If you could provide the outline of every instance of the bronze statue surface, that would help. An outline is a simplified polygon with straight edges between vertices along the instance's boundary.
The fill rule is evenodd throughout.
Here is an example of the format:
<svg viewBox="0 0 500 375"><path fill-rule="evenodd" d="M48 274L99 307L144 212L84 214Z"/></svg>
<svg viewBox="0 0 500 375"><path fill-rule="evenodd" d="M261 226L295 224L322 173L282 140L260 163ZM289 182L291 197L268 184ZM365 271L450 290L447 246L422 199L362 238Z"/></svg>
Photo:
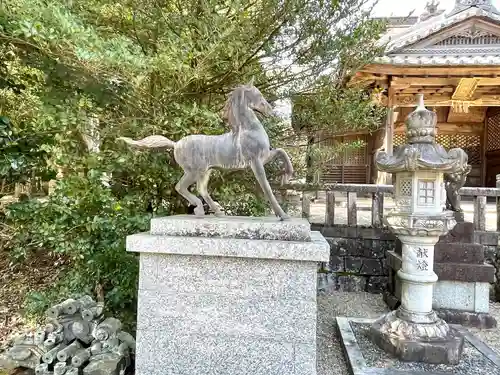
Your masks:
<svg viewBox="0 0 500 375"><path fill-rule="evenodd" d="M217 216L223 213L219 205L215 203L209 194L207 188L211 170L215 168L236 170L240 169L251 168L266 197L270 202L274 212L282 220L289 219L288 215L282 209L273 193L263 166L278 157L284 162L284 175L281 183L285 184L293 174L293 167L287 154L283 149L271 149L269 138L256 113L267 116L272 114L272 108L255 86L249 84L239 86L230 94L224 109L224 119L231 125L231 131L225 134L213 136L207 135L189 135L175 142L161 135L151 135L139 141L124 137L119 138L134 147L141 149L173 149L176 162L183 168L184 174L175 187L178 192L195 207L194 211L197 216L201 216L205 214L202 201L189 191L189 187L196 183L198 192Z"/></svg>

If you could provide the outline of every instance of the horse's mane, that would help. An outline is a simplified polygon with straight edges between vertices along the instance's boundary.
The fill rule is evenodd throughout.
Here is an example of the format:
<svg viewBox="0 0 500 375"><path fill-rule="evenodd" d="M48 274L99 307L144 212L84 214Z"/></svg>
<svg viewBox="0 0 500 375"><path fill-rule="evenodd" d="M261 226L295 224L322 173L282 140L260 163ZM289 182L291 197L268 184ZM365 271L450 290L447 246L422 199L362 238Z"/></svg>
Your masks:
<svg viewBox="0 0 500 375"><path fill-rule="evenodd" d="M241 124L238 120L235 114L240 106L243 104L244 94L248 87L245 85L241 85L237 87L230 93L228 98L223 109L222 118L229 123L231 129L234 134L238 133L241 127Z"/></svg>

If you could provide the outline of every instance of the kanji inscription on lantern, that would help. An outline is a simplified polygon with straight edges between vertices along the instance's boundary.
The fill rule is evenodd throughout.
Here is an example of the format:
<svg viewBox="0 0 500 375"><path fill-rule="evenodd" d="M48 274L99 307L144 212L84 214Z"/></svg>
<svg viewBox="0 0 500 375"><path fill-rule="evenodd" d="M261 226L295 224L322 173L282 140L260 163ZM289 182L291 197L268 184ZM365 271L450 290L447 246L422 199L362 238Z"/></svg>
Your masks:
<svg viewBox="0 0 500 375"><path fill-rule="evenodd" d="M422 259L418 259L417 262L417 269L421 271L427 271L428 269L428 264L427 260Z"/></svg>
<svg viewBox="0 0 500 375"><path fill-rule="evenodd" d="M422 248L417 248L417 258L428 258L428 249Z"/></svg>
<svg viewBox="0 0 500 375"><path fill-rule="evenodd" d="M429 266L428 259L428 249L420 247L416 248L416 254L417 258L416 265L417 269L421 271L427 271Z"/></svg>

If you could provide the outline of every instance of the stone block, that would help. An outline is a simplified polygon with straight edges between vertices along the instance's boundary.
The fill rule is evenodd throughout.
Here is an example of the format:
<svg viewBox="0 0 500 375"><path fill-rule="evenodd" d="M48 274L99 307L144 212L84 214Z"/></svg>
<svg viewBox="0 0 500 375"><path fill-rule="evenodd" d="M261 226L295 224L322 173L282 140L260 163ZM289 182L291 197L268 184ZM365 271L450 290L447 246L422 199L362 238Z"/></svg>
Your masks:
<svg viewBox="0 0 500 375"><path fill-rule="evenodd" d="M168 331L147 331L138 332L138 342L143 343L137 346L135 375L192 375L197 374L238 375L267 375L271 374L284 375L291 374L306 375L306 373L295 372L295 348L292 343L256 339L249 337L213 336L206 336L195 334L172 334ZM302 364L307 359L300 358Z"/></svg>
<svg viewBox="0 0 500 375"><path fill-rule="evenodd" d="M219 257L231 257L261 259L273 259L302 261L325 262L329 260L329 245L319 232L311 232L311 242L264 240L257 240L234 238L186 237L180 237L157 235L152 235L148 233L142 233L128 236L126 240L127 251L133 252L146 253L190 255L195 255Z"/></svg>
<svg viewBox="0 0 500 375"><path fill-rule="evenodd" d="M359 273L363 265L363 261L362 258L356 257L349 256L345 257L345 270L346 272L355 273Z"/></svg>
<svg viewBox="0 0 500 375"><path fill-rule="evenodd" d="M314 375L316 359L316 295L318 262L328 262L331 250L324 238L317 232L308 233L309 240L298 241L282 231L293 231L293 225L276 229L268 225L270 219L263 219L264 224L259 226L257 219L231 217L236 223L221 225L222 221L209 219L209 225L194 217L160 219L155 225L156 235L145 233L127 237L127 251L141 252L139 287L137 333L136 375L203 375L207 374L228 375L249 374L264 375ZM298 232L302 231L299 220Z"/></svg>
<svg viewBox="0 0 500 375"><path fill-rule="evenodd" d="M383 274L383 270L382 263L379 259L371 259L367 258L362 260L362 266L359 272L362 275L374 276L378 276Z"/></svg>
<svg viewBox="0 0 500 375"><path fill-rule="evenodd" d="M413 332L425 332L425 328L417 329L418 324L408 322L404 322L395 318L397 314L395 310L386 316L376 321L371 327L370 332L373 342L386 352L393 355L402 361L409 362L420 362L434 364L446 364L455 365L459 363L462 355L464 344L464 337L457 331L453 328L450 328L448 334L441 338L426 339L425 337L414 335ZM393 333L391 322L393 322L394 326L399 325L398 334ZM404 333L399 331L403 325L407 325L407 329Z"/></svg>
<svg viewBox="0 0 500 375"><path fill-rule="evenodd" d="M495 268L493 266L486 264L445 263L434 263L434 271L438 276L440 280L472 282L480 282L491 283L494 279ZM394 252L388 252L387 259L388 264L394 271L398 271L401 267L402 263L401 255Z"/></svg>
<svg viewBox="0 0 500 375"><path fill-rule="evenodd" d="M339 276L338 278L339 290L343 292L363 292L366 290L367 278L362 276L350 276L344 275L346 276Z"/></svg>
<svg viewBox="0 0 500 375"><path fill-rule="evenodd" d="M387 289L388 281L388 277L384 276L372 276L368 278L368 280L366 288L366 292L378 294L383 292Z"/></svg>
<svg viewBox="0 0 500 375"><path fill-rule="evenodd" d="M438 282L434 285L433 303L433 307L437 309L450 309L469 312L482 313L488 313L489 309L489 287L494 278L494 267L485 264L479 265L469 264L435 263L435 271L439 278ZM393 252L389 252L387 260L394 274L401 268L401 256ZM392 285L393 291L392 295L399 300L401 295L401 282L396 274ZM392 307L398 304L391 302Z"/></svg>
<svg viewBox="0 0 500 375"><path fill-rule="evenodd" d="M205 336L217 335L241 337L251 337L264 340L277 340L285 342L315 344L316 318L316 300L278 299L263 296L254 298L240 298L232 295L214 294L195 294L165 293L160 288L156 290L146 290L140 291L138 305L138 313L137 330L157 330L161 332L170 332L179 331L185 334L197 334Z"/></svg>
<svg viewBox="0 0 500 375"><path fill-rule="evenodd" d="M438 243L435 247L435 257L434 259L435 263L455 263L478 264L483 264L485 261L485 251L484 246L480 244L460 243Z"/></svg>
<svg viewBox="0 0 500 375"><path fill-rule="evenodd" d="M498 232L497 232L475 231L474 236L474 241L475 243L479 243L486 246L498 246L499 240L499 236Z"/></svg>
<svg viewBox="0 0 500 375"><path fill-rule="evenodd" d="M473 312L488 313L489 309L489 283L477 283L440 280L434 285L433 302L433 307L436 309L448 309Z"/></svg>
<svg viewBox="0 0 500 375"><path fill-rule="evenodd" d="M491 315L487 313L473 312L469 312L457 310L447 309L436 309L436 312L441 319L445 320L448 324L452 324L461 325L467 327L471 327L479 329L492 329L497 327L497 322L495 318Z"/></svg>
<svg viewBox="0 0 500 375"><path fill-rule="evenodd" d="M229 295L240 298L266 297L308 300L314 301L316 297L316 280L317 268L314 262L292 262L284 260L278 260L271 262L265 260L241 258L190 256L163 254L141 254L141 258L150 258L152 272L141 277L140 288L155 290L160 289L165 292L220 294Z"/></svg>
<svg viewBox="0 0 500 375"><path fill-rule="evenodd" d="M325 295L336 292L338 289L338 282L337 278L338 278L335 274L329 273L320 273L318 274L318 278L317 289L319 294Z"/></svg>
<svg viewBox="0 0 500 375"><path fill-rule="evenodd" d="M344 258L335 255L331 255L330 260L330 264L329 262L331 272L341 272L345 271L344 264Z"/></svg>
<svg viewBox="0 0 500 375"><path fill-rule="evenodd" d="M463 222L461 223L457 223L454 228L445 235L441 236L438 243L474 243L474 224L470 222Z"/></svg>
<svg viewBox="0 0 500 375"><path fill-rule="evenodd" d="M334 256L344 257L347 253L347 245L345 240L344 239L334 238L328 238L330 237L326 238L326 239L330 247L331 255Z"/></svg>
<svg viewBox="0 0 500 375"><path fill-rule="evenodd" d="M434 263L434 270L440 280L442 280L472 282L489 283L494 281L495 268L491 265L485 264L478 265L478 264L448 263Z"/></svg>
<svg viewBox="0 0 500 375"><path fill-rule="evenodd" d="M294 218L284 221L280 221L275 217L243 217L229 216L217 217L213 216L197 217L190 215L178 215L174 216L153 218L151 222L150 234L155 235L163 235L183 237L187 236L227 238L240 238L260 240L301 241L310 241L310 224L306 219Z"/></svg>

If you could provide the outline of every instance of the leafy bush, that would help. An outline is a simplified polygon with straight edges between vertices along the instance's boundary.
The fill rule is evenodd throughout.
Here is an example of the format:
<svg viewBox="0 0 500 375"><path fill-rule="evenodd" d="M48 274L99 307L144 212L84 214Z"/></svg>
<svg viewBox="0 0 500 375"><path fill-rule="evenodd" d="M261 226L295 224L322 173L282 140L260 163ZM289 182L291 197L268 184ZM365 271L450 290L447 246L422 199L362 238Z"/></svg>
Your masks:
<svg viewBox="0 0 500 375"><path fill-rule="evenodd" d="M150 215L138 210L135 202L127 199L117 200L108 188L103 185L99 177L90 171L87 177L72 176L61 181L55 193L45 202L29 201L10 205L6 212L6 223L15 227L15 234L12 238L10 245L13 255L20 259L40 251L48 251L67 258L71 266L66 272L55 290L50 290L44 295L37 293L31 296L27 311L37 314L42 313L53 300L65 295L88 293L94 294L96 289L103 288L110 309L115 313L126 311L134 311L136 304L138 264L136 255L125 251L125 239L127 235L148 230Z"/></svg>

